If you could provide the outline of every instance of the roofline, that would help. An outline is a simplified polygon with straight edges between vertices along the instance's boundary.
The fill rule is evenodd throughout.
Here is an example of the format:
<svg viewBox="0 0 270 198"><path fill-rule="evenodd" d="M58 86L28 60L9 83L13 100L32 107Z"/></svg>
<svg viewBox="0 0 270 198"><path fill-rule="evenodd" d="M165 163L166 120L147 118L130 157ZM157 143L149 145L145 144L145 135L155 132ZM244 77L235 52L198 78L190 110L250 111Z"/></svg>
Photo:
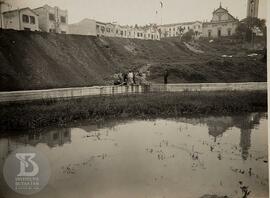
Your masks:
<svg viewBox="0 0 270 198"><path fill-rule="evenodd" d="M220 7L216 9L211 13L215 13L217 10L222 9L226 11L226 12L230 12L228 10L222 7Z"/></svg>
<svg viewBox="0 0 270 198"><path fill-rule="evenodd" d="M192 21L194 22L189 22L175 23L160 25L157 27L164 27L176 25L184 25L193 24L198 22L199 23L204 23L200 21Z"/></svg>
<svg viewBox="0 0 270 198"><path fill-rule="evenodd" d="M16 9L8 11L3 12L2 14L10 13L13 12L25 10L29 10L36 15L39 16L36 12L33 11L35 10L30 9L32 8L26 7L24 8Z"/></svg>
<svg viewBox="0 0 270 198"><path fill-rule="evenodd" d="M55 7L59 8L59 10L68 12L68 10L66 9L61 9L60 7L56 6L51 6L47 4L44 5L33 9L34 10L38 9L43 8L46 6L50 7L51 8L55 8Z"/></svg>

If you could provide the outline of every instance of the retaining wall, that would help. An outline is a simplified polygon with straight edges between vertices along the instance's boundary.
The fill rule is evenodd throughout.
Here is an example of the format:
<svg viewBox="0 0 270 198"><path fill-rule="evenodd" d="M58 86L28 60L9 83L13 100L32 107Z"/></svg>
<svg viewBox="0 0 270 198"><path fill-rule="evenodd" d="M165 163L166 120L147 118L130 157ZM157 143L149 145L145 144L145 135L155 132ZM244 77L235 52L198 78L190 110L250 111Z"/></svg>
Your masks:
<svg viewBox="0 0 270 198"><path fill-rule="evenodd" d="M153 84L149 86L141 86L137 85L131 86L102 86L88 87L68 88L56 89L40 90L20 91L4 92L0 92L0 102L26 101L31 100L50 99L79 97L90 96L117 95L115 94L135 94L151 92L172 92L195 91L215 91L238 90L246 91L257 90L267 90L267 82L249 82L247 83L209 83L175 84L170 84L166 85L162 84Z"/></svg>

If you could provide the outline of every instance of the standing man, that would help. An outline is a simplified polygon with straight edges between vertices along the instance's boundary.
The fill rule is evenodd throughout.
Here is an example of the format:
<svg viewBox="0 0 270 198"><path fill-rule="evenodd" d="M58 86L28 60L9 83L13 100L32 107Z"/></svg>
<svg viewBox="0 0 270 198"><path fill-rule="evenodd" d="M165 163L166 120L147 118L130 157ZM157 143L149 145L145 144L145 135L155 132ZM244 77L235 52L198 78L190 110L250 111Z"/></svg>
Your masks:
<svg viewBox="0 0 270 198"><path fill-rule="evenodd" d="M167 84L168 82L168 78L169 74L167 69L165 69L164 74L164 84Z"/></svg>

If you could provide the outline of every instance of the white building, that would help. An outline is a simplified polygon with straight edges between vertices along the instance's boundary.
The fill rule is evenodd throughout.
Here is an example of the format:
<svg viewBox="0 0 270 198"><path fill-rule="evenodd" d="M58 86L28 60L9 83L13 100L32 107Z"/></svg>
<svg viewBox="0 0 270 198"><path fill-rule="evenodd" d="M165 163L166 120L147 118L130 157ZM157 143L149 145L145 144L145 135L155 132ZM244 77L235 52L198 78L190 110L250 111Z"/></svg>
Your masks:
<svg viewBox="0 0 270 198"><path fill-rule="evenodd" d="M199 21L196 21L194 22L177 23L171 24L167 24L159 26L160 33L161 38L174 37L179 37L190 30L193 30L195 34L195 37L199 37L202 36L202 31L203 33L202 27L203 29L203 23Z"/></svg>
<svg viewBox="0 0 270 198"><path fill-rule="evenodd" d="M213 15L211 22L207 22L203 24L203 35L204 37L215 38L226 36L231 36L236 33L236 29L239 23L239 20L234 17L229 13L227 9L222 8L221 4L220 7L218 9L214 10Z"/></svg>
<svg viewBox="0 0 270 198"><path fill-rule="evenodd" d="M97 36L105 36L106 34L106 23L101 22L97 21L96 22L96 28Z"/></svg>
<svg viewBox="0 0 270 198"><path fill-rule="evenodd" d="M60 8L56 7L51 7L47 5L45 5L43 6L32 10L38 14L39 24L39 26L41 30L46 32L61 33L68 33L68 14L67 10L61 10Z"/></svg>
<svg viewBox="0 0 270 198"><path fill-rule="evenodd" d="M3 13L3 28L6 29L22 30L35 31L39 31L39 25L38 16L34 11L27 7L28 8L24 8L15 10L8 11Z"/></svg>

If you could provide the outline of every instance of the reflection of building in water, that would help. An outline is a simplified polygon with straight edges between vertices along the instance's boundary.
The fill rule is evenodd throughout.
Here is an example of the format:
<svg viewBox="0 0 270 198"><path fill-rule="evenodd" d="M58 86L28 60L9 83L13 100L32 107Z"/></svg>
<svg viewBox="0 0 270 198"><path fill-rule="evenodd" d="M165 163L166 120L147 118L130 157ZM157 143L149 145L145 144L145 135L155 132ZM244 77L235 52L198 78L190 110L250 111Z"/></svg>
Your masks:
<svg viewBox="0 0 270 198"><path fill-rule="evenodd" d="M249 150L251 146L251 130L254 129L255 126L259 124L260 118L261 117L259 113L254 113L244 117L239 117L235 118L235 123L236 127L240 128L241 130L240 140L240 144L239 144L242 150L242 157L245 161L247 159L249 154Z"/></svg>
<svg viewBox="0 0 270 198"><path fill-rule="evenodd" d="M50 132L38 133L31 133L20 136L17 136L5 138L1 138L0 141L0 159L5 159L9 153L13 152L15 150L20 147L29 145L31 146L35 146L38 144L46 144L50 147L62 146L63 145L71 142L71 130L69 129L57 129L59 130L48 131Z"/></svg>
<svg viewBox="0 0 270 198"><path fill-rule="evenodd" d="M217 117L209 117L196 119L192 119L180 118L179 121L186 123L197 125L199 123L208 125L209 135L213 137L215 142L217 138L222 136L224 132L226 132L229 128L236 127L240 129L241 133L240 140L240 144L239 144L242 150L242 157L245 161L248 157L249 153L249 149L251 146L251 130L259 124L260 119L263 115L264 114L256 113L254 113L250 114L245 115L247 116Z"/></svg>
<svg viewBox="0 0 270 198"><path fill-rule="evenodd" d="M28 145L33 146L35 146L40 143L42 144L46 144L50 147L62 146L63 145L71 142L71 130L69 129L59 129L57 130L40 133L30 133L25 135L3 138L0 137L0 170L3 170L4 163L9 154L18 148L23 147ZM2 187L5 183L4 179L2 175L2 171L0 171L0 189L5 189ZM1 196L1 190L0 191L0 198Z"/></svg>
<svg viewBox="0 0 270 198"><path fill-rule="evenodd" d="M209 134L214 137L215 137L215 141L218 136L220 136L231 127L236 127L240 129L241 133L240 140L240 144L239 144L242 150L242 157L245 161L248 158L250 146L251 146L251 131L257 124L258 126L261 116L259 113L253 113L245 116L226 117L226 119L223 117L221 121L219 118L214 118L217 120L209 120L208 119L207 124L209 128Z"/></svg>
<svg viewBox="0 0 270 198"><path fill-rule="evenodd" d="M248 157L249 153L249 149L251 145L251 129L246 129L242 128L241 130L240 145L241 149L242 147L242 157L245 161Z"/></svg>
<svg viewBox="0 0 270 198"><path fill-rule="evenodd" d="M71 141L71 130L69 129L58 129L52 131L41 133L32 133L22 136L16 138L16 142L18 142L22 143L26 145L36 146L37 144L42 143L46 144L50 147L62 146L63 145L66 143L70 143Z"/></svg>
<svg viewBox="0 0 270 198"><path fill-rule="evenodd" d="M71 141L71 130L69 129L56 129L58 130L51 131L47 133L41 134L30 134L28 137L28 144L35 146L36 145L39 143L44 143L48 145L50 147L61 146L67 143L70 143Z"/></svg>
<svg viewBox="0 0 270 198"><path fill-rule="evenodd" d="M209 132L209 136L210 135L214 137L214 138L215 143L217 138L222 136L224 132L228 130L228 129L232 127L232 117L211 117L211 119L208 119L207 122Z"/></svg>

